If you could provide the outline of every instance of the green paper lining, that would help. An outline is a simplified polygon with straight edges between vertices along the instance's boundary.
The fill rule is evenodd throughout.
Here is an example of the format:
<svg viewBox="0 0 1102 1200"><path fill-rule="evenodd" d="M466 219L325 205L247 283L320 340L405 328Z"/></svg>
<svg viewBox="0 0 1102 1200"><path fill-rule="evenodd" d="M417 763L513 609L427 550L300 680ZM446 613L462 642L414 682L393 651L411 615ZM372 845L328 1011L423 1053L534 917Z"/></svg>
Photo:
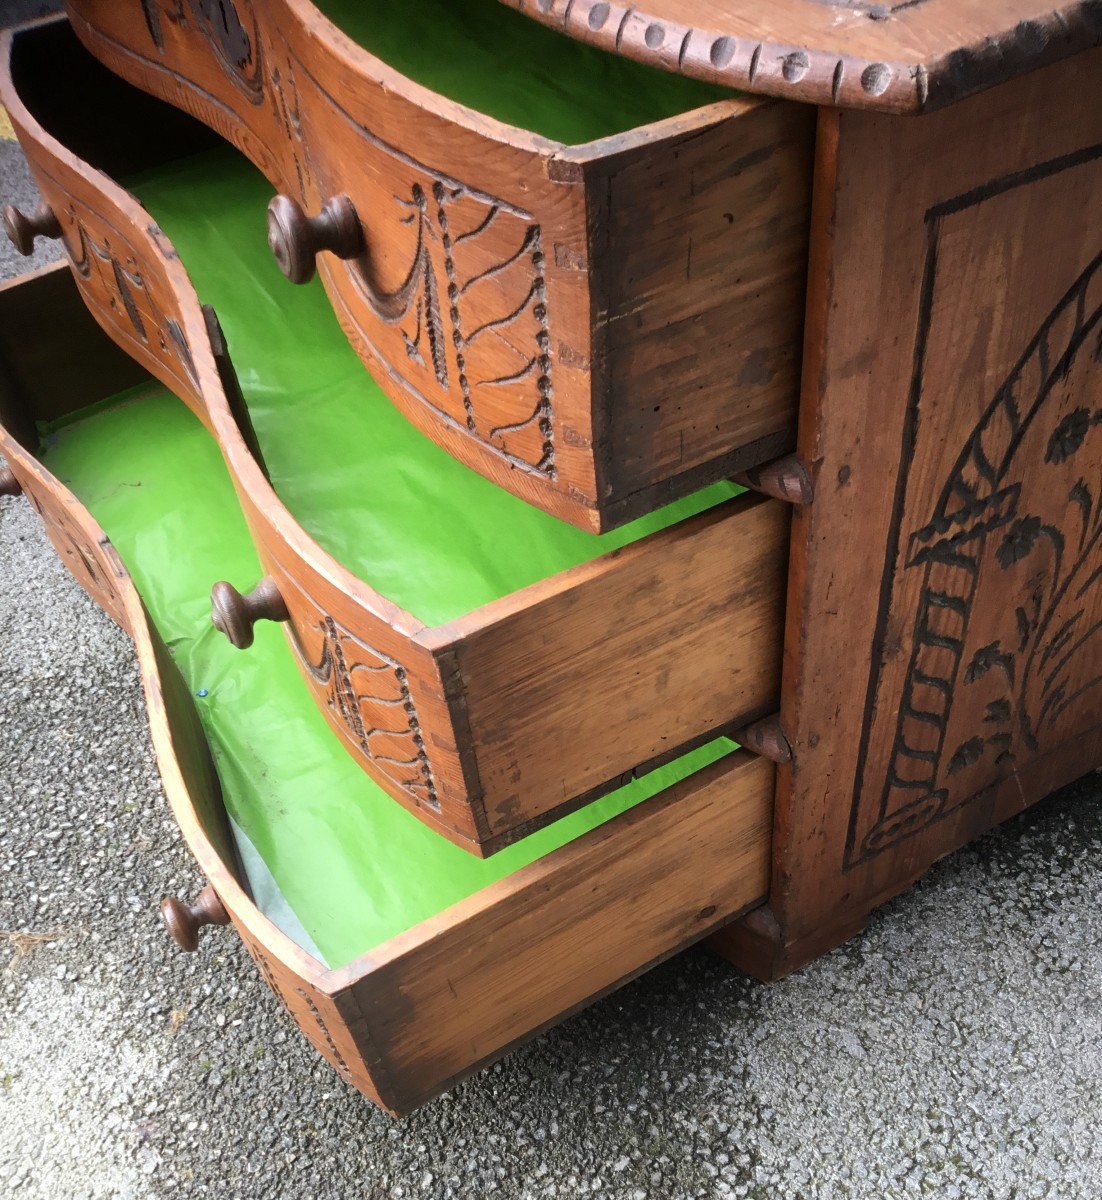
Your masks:
<svg viewBox="0 0 1102 1200"><path fill-rule="evenodd" d="M318 8L350 38L408 78L476 111L567 145L577 145L674 116L732 96L727 89L645 65L574 40L494 0L418 0L417 4L356 0L314 0Z"/></svg>
<svg viewBox="0 0 1102 1200"><path fill-rule="evenodd" d="M85 504L107 532L131 573L151 615L193 694L215 758L230 821L244 836L242 858L263 860L264 870L254 871L259 899L270 917L300 943L305 935L330 966L340 966L532 862L730 752L734 744L721 738L617 790L484 861L449 843L394 801L354 764L311 700L279 627L266 622L257 626L255 643L245 654L236 650L210 625L208 593L212 579L251 578L260 567L219 450L195 417L161 385L149 384L122 395L115 407L88 409L46 434L42 462Z"/></svg>
<svg viewBox="0 0 1102 1200"><path fill-rule="evenodd" d="M411 425L378 387L342 334L319 280L296 287L283 278L266 244L265 211L272 190L262 176L235 151L221 148L152 170L126 182L177 248L201 299L216 308L275 491L305 530L336 559L381 594L430 626L446 623L506 595L623 546L731 498L742 490L728 481L719 482L604 535L582 531L530 505L465 466Z"/></svg>

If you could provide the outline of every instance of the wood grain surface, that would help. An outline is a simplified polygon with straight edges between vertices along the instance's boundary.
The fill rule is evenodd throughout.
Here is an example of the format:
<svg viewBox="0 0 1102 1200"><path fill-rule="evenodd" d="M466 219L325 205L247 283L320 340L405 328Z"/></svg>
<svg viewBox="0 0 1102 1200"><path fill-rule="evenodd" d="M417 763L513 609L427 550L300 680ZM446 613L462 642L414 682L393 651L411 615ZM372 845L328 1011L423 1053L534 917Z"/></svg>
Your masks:
<svg viewBox="0 0 1102 1200"><path fill-rule="evenodd" d="M288 939L255 907L242 881L213 765L188 688L143 608L133 582L102 530L78 501L5 429L0 428L0 450L41 515L64 560L79 580L132 636L140 666L152 738L168 799L183 836L266 980L307 1038L345 1079L392 1113L406 1113L477 1069L762 900L767 887L774 769L769 761L737 751L575 841L337 969L328 969ZM47 305L61 267L48 268L49 286L40 279L0 286L0 311L19 304L29 320L55 321ZM69 309L79 319L54 330L69 349L94 361L105 357L93 348L104 336L82 310ZM99 399L113 372L88 377L87 390L70 392L73 410ZM84 554L110 577L90 587ZM33 425L34 401L23 422ZM6 412L19 400L5 395Z"/></svg>
<svg viewBox="0 0 1102 1200"><path fill-rule="evenodd" d="M864 113L822 113L813 235L812 288L800 429L800 455L817 473L814 502L795 511L781 715L794 747L794 762L780 770L771 906L776 938L761 963L734 956L766 974L782 973L847 931L941 856L1100 763L1102 716L1102 226L1102 52L1092 51L914 122ZM868 212L882 213L881 236L871 236Z"/></svg>

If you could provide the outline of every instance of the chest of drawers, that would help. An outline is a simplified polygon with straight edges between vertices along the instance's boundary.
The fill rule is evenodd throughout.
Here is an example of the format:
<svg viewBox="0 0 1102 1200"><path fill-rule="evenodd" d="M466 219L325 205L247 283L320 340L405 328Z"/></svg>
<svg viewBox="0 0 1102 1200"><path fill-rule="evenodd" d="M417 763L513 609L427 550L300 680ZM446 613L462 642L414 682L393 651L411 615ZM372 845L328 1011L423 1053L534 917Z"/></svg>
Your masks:
<svg viewBox="0 0 1102 1200"><path fill-rule="evenodd" d="M479 2L356 24L355 6L284 0L139 5L70 0L71 22L33 26L9 40L2 94L44 198L37 214L6 214L13 241L61 237L77 288L55 271L7 288L1 301L28 336L6 336L5 488L28 494L77 577L135 639L173 810L213 889L166 912L177 939L194 949L201 924L232 922L308 1037L359 1088L398 1113L684 944L705 936L743 969L774 979L841 941L937 858L1102 760L1099 705L1102 264L1096 212L1102 190L1102 76L1089 4L1044 19L1010 5L952 24L939 0L832 24L815 4L792 3L766 21L739 5L540 3L521 17ZM203 633L194 600L214 583L214 623L243 653ZM43 349L54 338L96 367L75 379ZM265 909L262 882L291 900L295 923ZM471 81L480 53L503 63L500 82ZM148 480L141 503L117 499L122 478ZM437 21L423 46L408 43L412 21ZM268 802L255 781L278 761Z"/></svg>

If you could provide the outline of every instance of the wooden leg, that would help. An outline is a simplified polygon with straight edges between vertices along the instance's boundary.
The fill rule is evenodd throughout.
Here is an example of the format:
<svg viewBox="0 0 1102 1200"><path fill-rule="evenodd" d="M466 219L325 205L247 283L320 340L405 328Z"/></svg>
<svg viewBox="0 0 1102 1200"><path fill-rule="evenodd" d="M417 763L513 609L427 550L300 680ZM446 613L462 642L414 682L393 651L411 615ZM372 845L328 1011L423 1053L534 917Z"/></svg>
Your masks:
<svg viewBox="0 0 1102 1200"><path fill-rule="evenodd" d="M859 918L849 917L837 924L828 923L818 927L798 941L788 942L771 908L763 906L718 931L707 940L706 945L745 973L763 982L775 982L793 973L861 932L867 922L867 914Z"/></svg>

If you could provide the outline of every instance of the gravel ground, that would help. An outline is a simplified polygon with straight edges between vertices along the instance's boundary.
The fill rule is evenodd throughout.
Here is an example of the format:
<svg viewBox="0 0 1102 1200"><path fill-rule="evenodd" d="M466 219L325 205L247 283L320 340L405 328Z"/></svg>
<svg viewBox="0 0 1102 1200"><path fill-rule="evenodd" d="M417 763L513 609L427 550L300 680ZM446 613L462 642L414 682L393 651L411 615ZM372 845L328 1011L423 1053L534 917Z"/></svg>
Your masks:
<svg viewBox="0 0 1102 1200"><path fill-rule="evenodd" d="M138 678L127 641L60 567L25 501L0 500L0 1192L30 1198L296 1197L528 1196L833 1198L1102 1196L1102 809L1097 778L1082 782L935 867L918 886L874 916L867 933L779 985L761 987L702 950L687 952L400 1123L379 1114L321 1062L290 1023L231 934L214 930L194 957L174 952L155 913L163 894L193 894L201 882L167 812L148 740ZM4 199L26 192L15 150L0 143Z"/></svg>

